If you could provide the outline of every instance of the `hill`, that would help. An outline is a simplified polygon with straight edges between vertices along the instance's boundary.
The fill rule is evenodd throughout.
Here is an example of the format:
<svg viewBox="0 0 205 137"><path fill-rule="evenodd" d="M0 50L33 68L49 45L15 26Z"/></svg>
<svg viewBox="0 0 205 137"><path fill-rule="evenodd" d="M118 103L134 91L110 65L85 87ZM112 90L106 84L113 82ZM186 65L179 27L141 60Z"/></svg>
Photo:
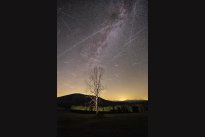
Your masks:
<svg viewBox="0 0 205 137"><path fill-rule="evenodd" d="M81 106L88 105L90 101L91 103L91 98L95 96L86 95L78 93L74 93L76 94L72 94L60 97L57 98L57 103L58 107L62 107L69 108L73 105L83 105ZM114 101L106 100L102 98L99 98L99 106L107 106L120 105L124 105L137 104L135 103L140 104L148 104L148 101L144 100L134 100L118 101Z"/></svg>

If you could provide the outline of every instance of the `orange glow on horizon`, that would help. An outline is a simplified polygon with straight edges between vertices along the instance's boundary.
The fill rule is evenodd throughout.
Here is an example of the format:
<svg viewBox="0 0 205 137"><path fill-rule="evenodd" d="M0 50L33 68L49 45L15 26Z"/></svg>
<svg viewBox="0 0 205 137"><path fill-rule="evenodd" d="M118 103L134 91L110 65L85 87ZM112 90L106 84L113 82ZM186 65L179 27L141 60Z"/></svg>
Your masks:
<svg viewBox="0 0 205 137"><path fill-rule="evenodd" d="M112 92L106 91L102 93L100 97L104 98L102 99L117 101L133 100L148 100L148 95L144 95L140 94L136 95L137 94L136 92L133 96L132 94L128 92L124 92L124 94L113 94ZM57 92L57 97L65 96L66 95L78 93L87 95L90 93L85 92L87 91L81 92L72 92L74 91L70 92L72 91L69 92L65 90L66 91Z"/></svg>

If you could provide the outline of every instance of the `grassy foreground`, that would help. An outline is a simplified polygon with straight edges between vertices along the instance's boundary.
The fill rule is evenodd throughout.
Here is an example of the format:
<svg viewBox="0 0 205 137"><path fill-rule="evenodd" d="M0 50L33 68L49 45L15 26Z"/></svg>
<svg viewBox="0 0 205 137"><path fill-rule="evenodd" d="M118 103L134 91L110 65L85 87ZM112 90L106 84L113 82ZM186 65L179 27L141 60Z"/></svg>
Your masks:
<svg viewBox="0 0 205 137"><path fill-rule="evenodd" d="M147 113L131 113L111 114L104 114L104 116L100 118L96 118L94 114L84 114L74 113L63 111L59 111L58 114L58 124L57 122L58 137L147 137L148 135L148 117Z"/></svg>

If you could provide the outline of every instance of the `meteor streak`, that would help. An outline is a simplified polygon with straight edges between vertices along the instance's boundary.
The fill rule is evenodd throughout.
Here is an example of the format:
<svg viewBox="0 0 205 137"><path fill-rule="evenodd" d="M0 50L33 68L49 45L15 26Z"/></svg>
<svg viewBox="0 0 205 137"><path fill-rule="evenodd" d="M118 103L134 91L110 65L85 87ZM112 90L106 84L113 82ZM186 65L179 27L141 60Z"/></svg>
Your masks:
<svg viewBox="0 0 205 137"><path fill-rule="evenodd" d="M141 33L139 32L141 32L146 28L143 28L137 32L134 36L131 36L133 37L122 46L122 51L118 52L115 56L114 55L111 61L113 61L122 55L122 54L125 50L125 48L126 50L128 46L126 45L128 45L136 39L138 38L137 35Z"/></svg>
<svg viewBox="0 0 205 137"><path fill-rule="evenodd" d="M62 57L62 56L76 47L90 38L103 31L109 27L110 26L107 26L93 33L87 37L78 42L71 47L67 49L62 53L57 56L58 58Z"/></svg>

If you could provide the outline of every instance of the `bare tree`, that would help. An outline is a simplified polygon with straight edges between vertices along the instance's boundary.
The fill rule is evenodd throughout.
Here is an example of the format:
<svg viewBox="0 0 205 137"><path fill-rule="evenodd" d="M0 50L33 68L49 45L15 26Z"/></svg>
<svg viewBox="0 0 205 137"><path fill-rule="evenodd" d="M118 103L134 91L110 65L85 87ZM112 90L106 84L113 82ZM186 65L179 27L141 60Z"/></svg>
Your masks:
<svg viewBox="0 0 205 137"><path fill-rule="evenodd" d="M101 92L104 88L103 89L102 81L102 77L104 73L104 69L102 67L96 66L91 70L88 81L86 81L87 86L88 88L88 92L89 92L94 96L91 96L91 101L92 105L96 106L95 107L96 115L98 115L98 111L99 111L98 107L99 103L99 99L98 101Z"/></svg>

